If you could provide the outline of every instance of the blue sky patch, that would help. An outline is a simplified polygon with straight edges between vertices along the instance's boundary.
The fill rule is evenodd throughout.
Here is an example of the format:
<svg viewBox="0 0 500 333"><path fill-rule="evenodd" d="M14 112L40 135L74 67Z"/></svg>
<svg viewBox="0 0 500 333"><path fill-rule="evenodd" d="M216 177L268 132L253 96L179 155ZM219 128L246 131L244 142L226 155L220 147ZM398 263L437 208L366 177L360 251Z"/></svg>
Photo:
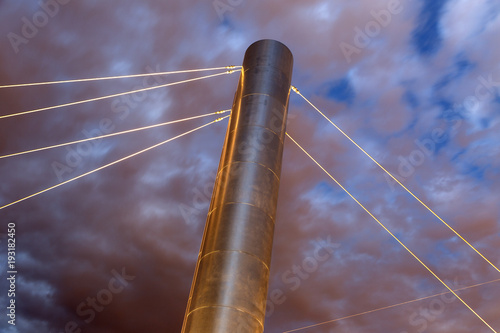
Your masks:
<svg viewBox="0 0 500 333"><path fill-rule="evenodd" d="M443 99L439 100L435 103L435 104L441 107L441 111L437 118L442 119L452 124L455 120L460 119L464 119L464 117L460 109L455 107L453 103L450 101Z"/></svg>
<svg viewBox="0 0 500 333"><path fill-rule="evenodd" d="M409 90L407 90L404 94L402 99L411 109L415 109L419 107L420 105L420 103L417 96L413 91Z"/></svg>
<svg viewBox="0 0 500 333"><path fill-rule="evenodd" d="M483 165L478 165L471 163L467 164L466 164L463 172L464 174L472 177L478 180L483 180L484 178L484 174L487 168L487 166Z"/></svg>
<svg viewBox="0 0 500 333"><path fill-rule="evenodd" d="M481 128L484 129L485 129L489 128L491 121L492 120L487 118L483 118L480 120Z"/></svg>
<svg viewBox="0 0 500 333"><path fill-rule="evenodd" d="M350 104L354 101L355 96L355 92L348 78L343 78L326 84L326 96L331 99Z"/></svg>
<svg viewBox="0 0 500 333"><path fill-rule="evenodd" d="M464 74L475 67L475 64L467 59L463 53L462 53L457 56L457 58L455 64L455 66L458 76L462 76Z"/></svg>
<svg viewBox="0 0 500 333"><path fill-rule="evenodd" d="M334 188L329 182L325 181L320 181L315 187L313 191L317 191L318 192L322 195L332 195L337 193L337 192Z"/></svg>
<svg viewBox="0 0 500 333"><path fill-rule="evenodd" d="M442 42L442 38L439 26L439 22L441 18L444 6L447 0L424 0L422 8L418 18L418 25L412 33L412 40L417 49L418 53L422 55L431 55L437 52L440 47Z"/></svg>
<svg viewBox="0 0 500 333"><path fill-rule="evenodd" d="M451 157L451 161L456 162L461 158L461 156L465 154L468 150L469 149L464 148L462 149L456 153Z"/></svg>
<svg viewBox="0 0 500 333"><path fill-rule="evenodd" d="M475 67L475 64L471 62L461 53L456 58L452 68L451 72L445 74L441 78L433 87L435 91L439 90L449 85L452 81L457 79L465 75L469 71Z"/></svg>

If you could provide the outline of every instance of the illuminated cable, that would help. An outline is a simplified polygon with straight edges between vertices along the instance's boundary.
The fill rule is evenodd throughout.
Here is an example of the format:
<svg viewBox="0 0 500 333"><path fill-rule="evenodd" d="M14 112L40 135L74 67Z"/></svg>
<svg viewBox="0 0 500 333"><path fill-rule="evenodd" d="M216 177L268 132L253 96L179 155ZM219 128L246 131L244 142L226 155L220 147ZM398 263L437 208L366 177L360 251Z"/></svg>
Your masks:
<svg viewBox="0 0 500 333"><path fill-rule="evenodd" d="M242 66L225 66L223 67L219 67L200 69L183 70L162 72L146 73L141 74L125 75L117 76L101 77L81 79L77 79L57 81L52 81L33 83L16 84L6 85L0 85L0 88L7 88L22 87L33 86L48 85L68 83L83 82L106 80L116 79L131 78L166 75L186 73L191 73L196 72L217 70L230 69L236 69Z"/></svg>
<svg viewBox="0 0 500 333"><path fill-rule="evenodd" d="M343 186L318 162L300 145L287 133L285 134L319 167L343 190L364 210L405 249L409 253L424 267L443 285L473 313L489 328L494 332L497 333L477 312L473 309L461 298L440 278L415 254L396 236L376 217L361 203Z"/></svg>
<svg viewBox="0 0 500 333"><path fill-rule="evenodd" d="M6 118L28 114L33 113L54 109L63 107L76 105L100 100L107 99L140 92L167 87L180 84L209 78L222 75L234 73L236 70L228 70L228 71L220 73L189 79L184 80L156 86L144 88L136 90L99 97L73 102L58 105L54 106L41 108L22 112L0 116L0 119Z"/></svg>
<svg viewBox="0 0 500 333"><path fill-rule="evenodd" d="M203 125L188 131L169 139L134 153L115 161L80 175L50 187L20 199L0 207L0 210L11 206L31 198L71 182L113 165L126 160L130 158L172 141L193 132L229 117L229 116L222 117Z"/></svg>
<svg viewBox="0 0 500 333"><path fill-rule="evenodd" d="M296 87L292 86L292 90L300 96L327 120L348 139L367 156L388 175L419 202L422 205L437 218L463 241L479 255L488 263L499 272L500 270L478 250L471 244L453 228L411 191L405 186L394 176L384 167L377 161L367 152L360 146L347 134L341 129L333 122L322 112L312 103L305 97L304 97Z"/></svg>
<svg viewBox="0 0 500 333"><path fill-rule="evenodd" d="M163 126L195 119L213 115L225 113L231 111L229 108L228 110L224 110L191 117L165 122L158 124L132 129L122 131L88 138L69 142L53 145L35 149L14 153L6 155L0 156L0 159L12 157L51 149L84 142L115 136L123 134L135 132L144 130Z"/></svg>
<svg viewBox="0 0 500 333"><path fill-rule="evenodd" d="M423 300L443 295L450 294L449 290L448 292L445 292L424 297L396 304L378 308L351 315L350 315L335 319L326 321L319 323L298 328L289 330L282 333L288 333L295 332L307 329L324 325L339 321L372 313L388 309L393 308ZM455 292L462 291L468 289L473 288L500 281L500 279L490 281L470 286L454 290Z"/></svg>

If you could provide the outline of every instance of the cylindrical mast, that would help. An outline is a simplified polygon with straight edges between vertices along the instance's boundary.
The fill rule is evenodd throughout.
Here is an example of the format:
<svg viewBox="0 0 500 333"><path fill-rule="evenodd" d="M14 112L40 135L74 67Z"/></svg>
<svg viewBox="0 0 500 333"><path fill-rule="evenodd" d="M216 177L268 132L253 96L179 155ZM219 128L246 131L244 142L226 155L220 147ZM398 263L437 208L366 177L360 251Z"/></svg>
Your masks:
<svg viewBox="0 0 500 333"><path fill-rule="evenodd" d="M285 45L273 40L261 40L253 44L247 49L227 131L212 198L192 285L182 331L184 333L244 333L263 332L273 236L280 177L287 111L291 82L293 59L291 52Z"/></svg>

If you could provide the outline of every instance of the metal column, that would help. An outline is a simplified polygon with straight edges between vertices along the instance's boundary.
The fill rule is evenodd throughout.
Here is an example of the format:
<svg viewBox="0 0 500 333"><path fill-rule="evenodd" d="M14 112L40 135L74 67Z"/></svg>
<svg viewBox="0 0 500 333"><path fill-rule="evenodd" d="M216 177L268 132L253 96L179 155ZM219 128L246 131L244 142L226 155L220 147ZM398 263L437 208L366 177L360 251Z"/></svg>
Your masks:
<svg viewBox="0 0 500 333"><path fill-rule="evenodd" d="M183 325L182 333L238 333L263 332L274 227L282 159L283 146L293 63L292 54L286 46L274 40L261 40L251 45L246 51L241 75L235 96L205 229Z"/></svg>

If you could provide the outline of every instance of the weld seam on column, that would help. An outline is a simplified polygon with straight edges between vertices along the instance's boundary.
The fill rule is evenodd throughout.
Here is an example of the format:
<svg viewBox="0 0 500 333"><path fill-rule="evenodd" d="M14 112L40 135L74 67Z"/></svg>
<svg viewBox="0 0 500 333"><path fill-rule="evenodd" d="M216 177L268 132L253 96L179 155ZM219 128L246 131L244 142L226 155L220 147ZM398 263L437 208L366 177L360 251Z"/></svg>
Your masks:
<svg viewBox="0 0 500 333"><path fill-rule="evenodd" d="M267 96L271 98L275 98L274 97L268 94L262 93L252 93L244 95L240 98L243 99L246 97L256 95L260 95Z"/></svg>
<svg viewBox="0 0 500 333"><path fill-rule="evenodd" d="M210 308L224 308L233 309L239 312L241 312L247 314L256 320L262 328L263 330L264 326L263 323L251 313L242 309L235 307L231 306L219 305L213 305L209 306L204 306L198 307L188 313L187 316L188 317L194 312L201 309Z"/></svg>
<svg viewBox="0 0 500 333"><path fill-rule="evenodd" d="M230 161L228 164L224 165L224 167L220 169L216 176L216 183L219 176L220 174L225 168L230 166L234 164L243 163L249 163L256 164L272 172L275 177L276 177L279 182L280 180L280 179L276 173L273 170L266 166L260 163L249 161Z"/></svg>
<svg viewBox="0 0 500 333"><path fill-rule="evenodd" d="M253 254L246 251L238 250L215 250L208 253L207 253L200 258L200 262L206 257L211 254L226 252L235 252L245 254L255 258L259 261L265 266L268 271L270 271L270 269L268 265L261 259L257 256Z"/></svg>
<svg viewBox="0 0 500 333"><path fill-rule="evenodd" d="M259 125L249 125L245 127L247 128L252 127L257 127L265 129L272 133L276 135L282 144L284 143L284 140L282 140L279 134L271 129L270 128ZM236 129L233 129L230 133L230 134L236 131ZM283 132L285 132L284 130Z"/></svg>
<svg viewBox="0 0 500 333"><path fill-rule="evenodd" d="M288 102L289 99L287 97L287 102L285 105L280 102L277 98L271 95L263 93L248 93L250 94L243 95L241 98L241 100L249 96L258 95L267 96L273 100L278 102L278 105L280 105L284 107L286 110L286 104L287 106ZM288 97L289 97L292 85L290 83L290 88L288 88ZM242 102L240 102L240 107L242 104ZM236 105L238 104L233 104Z"/></svg>
<svg viewBox="0 0 500 333"><path fill-rule="evenodd" d="M243 67L241 68L241 72L245 75L246 72L252 69L261 68L271 68L276 70L276 71L280 72L284 75L286 75L286 74L281 67L278 67L270 65L262 65L258 66L254 66L246 69Z"/></svg>
<svg viewBox="0 0 500 333"><path fill-rule="evenodd" d="M277 100L277 98L271 95L263 93L248 93L250 94L243 95L241 98L241 100L249 96L258 95L267 96L273 99L273 100ZM288 97L290 96L291 84L290 87L288 90ZM278 104L282 105L281 103ZM283 106L285 106L284 104ZM288 105L288 102L287 103Z"/></svg>
<svg viewBox="0 0 500 333"><path fill-rule="evenodd" d="M261 208L255 205L249 203L241 202L229 201L231 202L225 202L220 206L215 207L215 208L208 213L208 215L212 214L214 211L226 205L233 204L240 204L250 206L255 208L262 212L270 218L274 225L275 223L275 222L274 218Z"/></svg>

